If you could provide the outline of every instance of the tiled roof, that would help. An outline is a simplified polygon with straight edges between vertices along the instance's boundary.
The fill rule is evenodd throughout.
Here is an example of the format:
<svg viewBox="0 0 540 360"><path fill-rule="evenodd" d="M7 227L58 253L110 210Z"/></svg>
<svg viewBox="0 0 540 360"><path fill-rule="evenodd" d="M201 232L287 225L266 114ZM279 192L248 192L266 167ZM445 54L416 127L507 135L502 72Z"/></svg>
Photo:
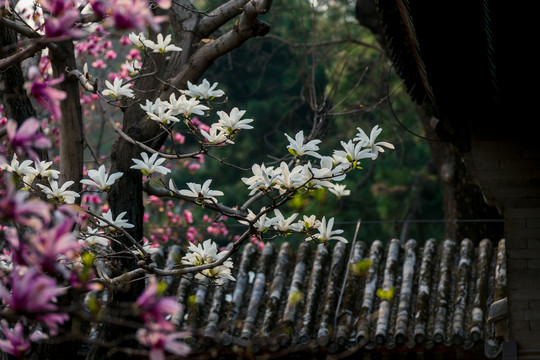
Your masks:
<svg viewBox="0 0 540 360"><path fill-rule="evenodd" d="M297 348L315 348L334 353L351 349L362 350L395 351L438 347L467 350L492 338L491 325L486 324L490 303L506 296L505 255L505 243L503 239L496 244L486 239L476 245L468 239L458 242L429 240L422 244L412 239L403 244L395 239L385 245L377 240L368 245L360 241L351 246L338 242L333 247L308 243L302 243L295 253L290 243L284 243L278 248L269 242L261 253L251 244L247 245L235 260L236 281L220 286L185 278L177 279L169 285L184 308L173 320L178 325L193 330L193 354L219 349L234 349L254 353L272 353ZM393 296L385 297L378 289L393 290ZM168 261L178 261L173 250Z"/></svg>

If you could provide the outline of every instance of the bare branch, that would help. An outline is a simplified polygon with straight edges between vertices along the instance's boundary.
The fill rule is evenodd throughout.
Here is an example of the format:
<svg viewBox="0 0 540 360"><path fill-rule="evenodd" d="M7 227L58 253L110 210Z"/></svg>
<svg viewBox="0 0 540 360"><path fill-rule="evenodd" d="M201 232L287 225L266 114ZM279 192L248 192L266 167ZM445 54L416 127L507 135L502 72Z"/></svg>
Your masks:
<svg viewBox="0 0 540 360"><path fill-rule="evenodd" d="M17 22L13 20L7 18L3 16L0 16L0 26L5 26L12 29L13 30L22 35L29 38L39 38L43 36L40 34L26 24L20 24Z"/></svg>
<svg viewBox="0 0 540 360"><path fill-rule="evenodd" d="M0 72L16 64L18 64L22 61L33 56L37 53L43 49L48 46L46 42L38 40L27 47L21 51L10 56L0 60Z"/></svg>
<svg viewBox="0 0 540 360"><path fill-rule="evenodd" d="M247 0L231 0L226 3L218 7L214 10L208 14L208 16L201 19L198 26L197 33L200 38L205 38L209 36L230 20L242 13L243 6L249 1Z"/></svg>
<svg viewBox="0 0 540 360"><path fill-rule="evenodd" d="M194 82L204 73L217 58L237 48L251 38L258 36L265 36L270 29L269 25L258 19L259 15L264 14L269 10L272 3L272 0L263 0L257 1L253 0L246 5L243 9L244 10L237 24L228 32L212 42L204 44L192 55L189 61L173 79L169 81L175 88L184 88L188 80ZM163 92L161 98L166 100L173 91L172 87L168 86Z"/></svg>

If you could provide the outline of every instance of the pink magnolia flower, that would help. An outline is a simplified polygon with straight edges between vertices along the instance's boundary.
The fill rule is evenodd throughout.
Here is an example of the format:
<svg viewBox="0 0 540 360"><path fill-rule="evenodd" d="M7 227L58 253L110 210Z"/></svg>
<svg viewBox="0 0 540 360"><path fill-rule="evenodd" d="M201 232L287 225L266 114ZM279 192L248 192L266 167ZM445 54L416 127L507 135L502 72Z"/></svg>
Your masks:
<svg viewBox="0 0 540 360"><path fill-rule="evenodd" d="M60 102L66 98L67 94L63 91L54 88L54 86L63 82L64 78L63 73L59 78L46 80L42 77L37 67L31 67L29 70L29 76L30 82L25 83L25 87L30 96L34 97L38 103L50 112L57 119L61 118Z"/></svg>
<svg viewBox="0 0 540 360"><path fill-rule="evenodd" d="M109 9L110 15L105 21L105 23L118 29L132 29L140 31L144 31L146 25L150 26L155 32L159 31L159 24L167 18L162 16L154 16L151 11L148 2L143 0L115 0L113 6Z"/></svg>
<svg viewBox="0 0 540 360"><path fill-rule="evenodd" d="M6 181L6 191L0 199L0 220L12 220L16 223L23 224L38 229L49 224L50 220L50 212L51 208L49 204L35 199L29 199L29 193L25 191L15 191L14 187L11 181Z"/></svg>
<svg viewBox="0 0 540 360"><path fill-rule="evenodd" d="M150 360L165 360L165 351L177 355L186 357L189 354L190 348L185 342L180 342L180 340L185 338L191 334L188 332L172 332L166 333L162 330L154 326L149 329L143 328L139 329L136 334L137 339L141 344L150 348L149 356Z"/></svg>
<svg viewBox="0 0 540 360"><path fill-rule="evenodd" d="M20 238L15 230L6 232L6 240L8 241L12 254L13 262L19 265L38 269L44 272L54 274L59 274L69 280L69 272L64 261L74 259L80 248L79 244L75 237L71 232L75 221L71 218L71 214L68 214L69 217L64 217L60 224L46 231L39 231ZM62 214L57 214L57 216L62 216Z"/></svg>
<svg viewBox="0 0 540 360"><path fill-rule="evenodd" d="M43 322L54 334L57 330L59 325L68 319L68 315L64 313L57 313L58 308L55 303L58 296L65 293L65 289L58 287L55 280L47 276L40 273L35 269L31 268L24 270L20 268L14 268L8 280L10 291L0 283L0 297L10 310L17 314L23 314L26 316L32 316L39 321Z"/></svg>
<svg viewBox="0 0 540 360"><path fill-rule="evenodd" d="M61 16L51 17L48 18L45 23L45 35L50 38L55 39L81 38L86 36L86 32L82 30L74 28L73 27L76 21L80 18L80 12L73 8L66 10L62 12Z"/></svg>
<svg viewBox="0 0 540 360"><path fill-rule="evenodd" d="M180 310L180 305L174 297L166 297L160 298L159 284L155 277L151 277L146 288L136 301L136 305L139 307L141 317L146 324L155 324L164 330L173 330L174 326L166 318L166 316L176 313Z"/></svg>
<svg viewBox="0 0 540 360"><path fill-rule="evenodd" d="M89 0L93 12L97 15L101 17L103 17L107 15L108 10L111 6L110 2L106 0Z"/></svg>
<svg viewBox="0 0 540 360"><path fill-rule="evenodd" d="M21 126L17 129L17 123L13 120L9 120L6 126L7 137L14 150L19 153L27 153L33 157L36 156L33 148L44 149L51 147L51 142L43 133L39 132L41 124L37 119L32 117L25 120Z"/></svg>
<svg viewBox="0 0 540 360"><path fill-rule="evenodd" d="M0 328L1 332L4 336L5 340L0 340L0 350L8 354L12 355L16 357L21 357L29 350L31 345L29 340L25 337L23 325L19 321L13 329L9 328L5 323L0 324Z"/></svg>
<svg viewBox="0 0 540 360"><path fill-rule="evenodd" d="M40 265L43 270L47 272L56 272L67 275L65 267L59 261L59 259L70 259L74 257L75 253L79 251L80 247L78 242L71 230L76 222L70 218L65 218L60 224L46 231L42 231L30 237L30 243L36 252L36 263Z"/></svg>
<svg viewBox="0 0 540 360"><path fill-rule="evenodd" d="M63 12L69 9L73 8L73 4L71 1L61 0L40 0L40 3L43 8L49 12L54 16L58 16L59 15Z"/></svg>

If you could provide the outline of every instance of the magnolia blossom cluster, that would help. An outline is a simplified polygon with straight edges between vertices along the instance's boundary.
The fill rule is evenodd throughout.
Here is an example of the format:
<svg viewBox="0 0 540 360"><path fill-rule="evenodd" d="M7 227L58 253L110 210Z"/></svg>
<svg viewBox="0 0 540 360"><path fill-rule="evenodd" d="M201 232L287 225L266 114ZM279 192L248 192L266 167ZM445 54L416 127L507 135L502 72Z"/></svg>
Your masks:
<svg viewBox="0 0 540 360"><path fill-rule="evenodd" d="M49 148L53 144L40 130L41 122L35 118L28 118L20 127L12 120L7 121L6 133L10 151L0 147L0 167L4 182L0 204L0 220L25 227L23 232L11 226L2 227L6 246L0 257L0 308L11 315L10 321L0 320L0 350L18 357L24 357L33 342L55 335L70 316L69 310L58 307L58 298L67 294L70 288L82 293L90 291L96 276L102 280L108 277L95 263L114 255L110 245L123 232L134 227L125 211L115 215L108 207L81 215L80 208L71 205L81 202L81 194L72 190L73 181L60 182L60 172L52 168L53 161L40 161L35 151ZM250 175L242 178L250 196L259 197L267 203L256 213L249 209L246 216L235 216L247 227L245 239L253 235L262 240L267 232L286 237L292 233L303 233L308 241L326 242L333 240L347 242L342 230L334 229L334 217L318 219L315 215L283 214L279 208L296 194L324 188L338 197L349 196L351 192L340 182L365 159L374 160L386 149L393 149L393 144L376 140L382 130L376 125L369 135L360 128L352 140L341 142L341 148L328 155L319 154L319 139L306 138L302 130L293 137L286 134L290 156L277 165L253 164ZM182 120L201 143L201 155L212 146L232 144L240 130L252 129L253 119L243 117L247 111L234 107L229 111L216 111L217 120L209 126L201 126L193 116L206 116L213 100L226 94L204 78L199 85L187 81L187 88L164 99L147 100L139 105L149 119L169 128ZM81 22L82 16L94 14L104 19L102 30L107 27L140 31L149 26L156 32L164 17L153 16L147 2L142 0L91 0L82 11L70 0L44 0L39 2L44 10L41 29L46 38L54 40L92 38ZM188 333L178 331L169 319L181 309L174 298L163 296L163 288L154 276L149 276L145 289L130 309L136 312L143 326L136 333L137 341L150 349L151 360L163 359L166 352L185 357L190 348L182 341ZM172 35L157 34L154 42L143 33L132 32L127 38L137 48L132 50L121 74L110 74L103 89L96 89L98 82L91 83L87 64L81 74L83 88L92 93L90 102L103 97L115 101L125 98L136 99L131 80L141 72L140 53L162 55L183 50L172 42ZM220 285L234 280L229 251L219 251L214 238L199 242L190 227L185 237L189 242L187 253L181 260L183 267L193 271L197 280L208 280ZM30 68L25 90L55 121L61 121L60 102L67 98L66 93L53 87L64 81L64 74L54 79L49 74L50 64L44 65L48 58L44 55L39 67ZM219 197L225 196L221 190L211 189L211 178L202 183L186 182L186 188L178 188L172 178L167 184L171 195L204 207L220 208ZM89 169L81 182L84 193L99 194L106 192L125 174L108 170L104 163L94 169ZM140 171L149 179L173 173L163 154L145 149L133 162L131 169ZM145 242L125 248L123 255L149 260L146 256L158 251L157 243ZM153 1L164 10L171 6L171 0ZM224 231L213 224L208 233L216 237ZM185 223L193 224L192 214L183 208ZM78 44L77 51L89 50L91 44ZM104 61L91 63L96 68L106 68ZM117 54L107 51L106 55L113 59Z"/></svg>
<svg viewBox="0 0 540 360"><path fill-rule="evenodd" d="M189 244L189 251L182 259L182 264L189 266L197 266L211 264L222 259L226 255L227 251L222 251L218 253L217 245L210 238L201 244L195 245L193 244ZM201 280L207 278L214 280L218 285L222 285L226 280L230 280L234 281L235 279L231 274L231 270L233 266L233 262L230 260L226 260L220 265L198 272L194 277Z"/></svg>
<svg viewBox="0 0 540 360"><path fill-rule="evenodd" d="M285 134L289 142L288 150L295 157L296 161L289 163L282 161L278 167L255 164L252 167L252 176L241 179L247 185L251 195L262 193L275 200L275 196L281 197L290 196L300 191L311 191L315 189L326 188L338 197L350 195L350 190L346 189L345 185L337 183L345 179L347 173L359 166L360 160L365 159L375 160L380 153L384 152L384 148L393 149L393 145L387 142L376 142L377 136L383 131L376 125L368 136L360 127L355 138L347 142L341 141L342 149L334 150L332 156L324 156L320 154L318 144L322 141L314 139L305 139L303 131L298 132L293 138ZM274 209L275 217L269 217L267 209L263 207L257 215L250 210L244 224L249 224L260 233L271 229L285 235L290 232L303 232L307 234L306 241L315 240L325 243L331 240L347 241L344 237L338 236L343 230L333 230L334 218L318 220L312 215L299 221L295 221L299 214L295 213L288 217L283 216L279 209ZM310 156L318 159L318 164L302 161L305 156ZM313 234L316 229L318 233ZM278 195L273 195L275 191Z"/></svg>

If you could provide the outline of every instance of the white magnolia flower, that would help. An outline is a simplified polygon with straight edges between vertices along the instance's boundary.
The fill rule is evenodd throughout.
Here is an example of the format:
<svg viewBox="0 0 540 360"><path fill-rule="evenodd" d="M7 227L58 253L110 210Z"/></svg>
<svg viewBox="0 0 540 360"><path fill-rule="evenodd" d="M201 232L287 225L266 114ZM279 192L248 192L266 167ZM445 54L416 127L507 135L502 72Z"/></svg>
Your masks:
<svg viewBox="0 0 540 360"><path fill-rule="evenodd" d="M209 110L209 107L208 107L204 105L200 104L200 101L194 98L190 98L190 99L183 103L182 106L182 114L188 116L192 114L200 115L204 115L204 111ZM181 97L184 96L183 94Z"/></svg>
<svg viewBox="0 0 540 360"><path fill-rule="evenodd" d="M34 174L25 174L22 179L23 185L21 189L22 190L29 191L32 189L32 185L36 177L36 175Z"/></svg>
<svg viewBox="0 0 540 360"><path fill-rule="evenodd" d="M128 224L128 220L122 218L127 214L127 211L121 212L114 220L111 210L109 209L106 213L102 213L100 216L109 222L104 221L100 219L99 222L99 226L108 226L112 229L114 229L114 227L125 228L132 228L135 226L129 223ZM113 225L109 225L110 222Z"/></svg>
<svg viewBox="0 0 540 360"><path fill-rule="evenodd" d="M142 66L142 64L140 64L138 60L135 60L131 62L127 60L126 59L125 65L126 63L126 68L130 76L134 76L138 75Z"/></svg>
<svg viewBox="0 0 540 360"><path fill-rule="evenodd" d="M311 140L304 144L304 140L305 142L303 131L299 131L296 135L294 140L287 134L285 134L290 143L287 147L289 151L293 156L300 157L304 155L310 155L321 159L321 155L316 152L320 149L317 145L322 141L320 140Z"/></svg>
<svg viewBox="0 0 540 360"><path fill-rule="evenodd" d="M146 242L142 247L144 252L149 255L151 255L160 251L159 247L155 244L151 244L150 242ZM129 251L135 255L139 255L143 256L144 255L143 253L139 248L135 247L135 248Z"/></svg>
<svg viewBox="0 0 540 360"><path fill-rule="evenodd" d="M369 137L367 135L360 127L357 128L358 132L357 137L352 140L355 141L359 141L360 144L362 144L362 147L371 149L374 161L378 156L378 152L385 152L383 146L390 149L394 149L394 147L391 143L385 142L381 142L375 143L376 139L383 130L376 125L372 130Z"/></svg>
<svg viewBox="0 0 540 360"><path fill-rule="evenodd" d="M0 164L1 169L6 171L18 174L19 176L30 175L37 175L36 169L31 166L33 162L30 160L25 160L21 163L19 163L16 153L15 155L14 153L11 163L9 164L6 163Z"/></svg>
<svg viewBox="0 0 540 360"><path fill-rule="evenodd" d="M160 173L164 175L172 171L166 167L159 165L165 161L165 158L158 158L158 153L155 153L149 158L147 153L143 152L142 151L141 156L143 160L136 159L132 159L135 164L129 168L136 169L140 169L142 173L146 175L150 175L156 172Z"/></svg>
<svg viewBox="0 0 540 360"><path fill-rule="evenodd" d="M212 181L213 180L209 179L204 182L202 186L200 184L189 182L187 183L189 190L184 189L179 191L179 194L184 196L196 198L196 202L199 204L217 202L216 196L221 196L225 194L222 191L210 190L209 187Z"/></svg>
<svg viewBox="0 0 540 360"><path fill-rule="evenodd" d="M346 143L343 141L340 142L344 150L334 150L334 158L341 163L353 163L357 161L362 159L367 158L373 159L373 155L370 148L363 148L363 147L361 142L355 143L351 140Z"/></svg>
<svg viewBox="0 0 540 360"><path fill-rule="evenodd" d="M82 233L85 237L85 239L83 240L79 240L79 243L83 246L95 246L93 245L108 246L109 244L109 240L105 237L99 235L104 235L104 231L103 233L99 228L94 229L90 227L87 227L86 234Z"/></svg>
<svg viewBox="0 0 540 360"><path fill-rule="evenodd" d="M203 270L201 273L197 273L195 276L196 279L202 280L205 278L209 278L214 281L217 285L221 285L225 284L229 280L233 281L237 280L232 276L231 270L233 266L232 261L225 261L223 265L221 265L208 269Z"/></svg>
<svg viewBox="0 0 540 360"><path fill-rule="evenodd" d="M50 165L51 166L53 162L51 161L48 162L44 161L34 161L35 169L35 175L43 178L47 178L58 179L60 174L59 170L50 169Z"/></svg>
<svg viewBox="0 0 540 360"><path fill-rule="evenodd" d="M170 43L172 42L172 38L170 34L164 38L160 32L157 36L157 43L147 39L142 42L146 47L151 49L157 53L163 53L173 51L182 51L181 47L178 47Z"/></svg>
<svg viewBox="0 0 540 360"><path fill-rule="evenodd" d="M281 212L276 208L274 211L276 217L272 219L273 223L273 228L278 231L286 233L292 231L301 231L304 226L294 221L299 214L295 213L288 218L284 218Z"/></svg>
<svg viewBox="0 0 540 360"><path fill-rule="evenodd" d="M345 171L350 167L348 162L343 163L339 163L335 168L334 163L331 157L326 156L321 159L319 168L310 167L312 166L308 163L309 167L307 171L311 172L313 180L310 185L315 188L326 187L332 187L333 185L332 181L342 181L345 177Z"/></svg>
<svg viewBox="0 0 540 360"><path fill-rule="evenodd" d="M187 82L188 90L183 90L182 93L189 96L196 98L202 98L207 99L211 98L220 97L224 95L224 91L220 90L215 90L218 84L216 81L211 87L208 81L205 78L199 86L193 84L189 81Z"/></svg>
<svg viewBox="0 0 540 360"><path fill-rule="evenodd" d="M338 199L342 197L343 196L349 196L350 194L350 190L346 189L346 185L338 184L333 184L332 187L328 187L328 190L336 195Z"/></svg>
<svg viewBox="0 0 540 360"><path fill-rule="evenodd" d="M164 107L169 108L170 104L166 102L162 102L158 97L154 102L149 101L151 100L146 99L146 101L145 105L140 104L140 106L147 114L152 113L156 114L158 113L158 109Z"/></svg>
<svg viewBox="0 0 540 360"><path fill-rule="evenodd" d="M315 239L321 242L325 243L331 240L337 240L345 243L349 242L343 237L339 236L334 236L343 233L343 230L332 230L334 222L334 218L331 218L327 224L325 216L322 220L321 225L318 229L319 233L307 238L306 237L306 241L313 240Z"/></svg>
<svg viewBox="0 0 540 360"><path fill-rule="evenodd" d="M304 185L304 177L302 173L303 166L296 166L291 172L286 162L281 162L280 167L281 173L275 177L275 182L277 187L279 188L280 194L284 193L288 190Z"/></svg>
<svg viewBox="0 0 540 360"><path fill-rule="evenodd" d="M198 266L211 263L217 260L224 255L224 252L220 252L218 257L217 244L212 241L211 239L207 239L201 244L194 245L194 244L190 242L188 250L191 251L185 255L182 259L182 264L192 266Z"/></svg>
<svg viewBox="0 0 540 360"><path fill-rule="evenodd" d="M134 34L136 33L130 33L128 36L130 40L133 44L139 48L143 49L145 47L144 43L147 39L144 33Z"/></svg>
<svg viewBox="0 0 540 360"><path fill-rule="evenodd" d="M55 199L55 200L69 204L73 204L75 202L75 198L80 196L79 194L73 191L67 190L68 187L75 183L72 181L66 181L60 188L56 180L49 179L49 183L50 187L41 184L37 184L47 196L47 198Z"/></svg>
<svg viewBox="0 0 540 360"><path fill-rule="evenodd" d="M304 215L303 220L299 220L299 224L304 227L305 230L318 229L321 225L321 221L317 219L315 215L308 216Z"/></svg>
<svg viewBox="0 0 540 360"><path fill-rule="evenodd" d="M263 164L264 165L253 164L252 167L253 176L249 178L240 178L244 183L250 187L247 188L251 191L249 195L253 195L258 191L265 191L269 190L274 187L275 183L275 177L280 174L281 169L276 170L272 167L267 167Z"/></svg>
<svg viewBox="0 0 540 360"><path fill-rule="evenodd" d="M171 122L179 122L179 119L174 116L173 117L172 111L167 109L164 106L160 106L157 108L157 112L147 112L147 113L149 119L157 122L164 125L168 124Z"/></svg>
<svg viewBox="0 0 540 360"><path fill-rule="evenodd" d="M217 123L221 128L225 130L230 134L232 134L238 130L243 129L251 129L253 128L249 123L253 122L253 119L245 119L241 120L242 116L245 114L246 110L240 110L236 107L234 107L229 114L228 114L223 111L218 111L217 114L220 118L219 122Z"/></svg>
<svg viewBox="0 0 540 360"><path fill-rule="evenodd" d="M209 132L207 132L203 129L200 130L201 134L204 136L208 143L215 144L226 143L230 144L234 144L234 142L229 139L226 132L221 129L221 128L213 126L211 126L209 130Z"/></svg>
<svg viewBox="0 0 540 360"><path fill-rule="evenodd" d="M182 258L182 264L189 266L197 266L214 263L216 261L221 259L226 254L226 250L218 253L217 245L212 240L208 239L201 244L195 245L190 243L188 248L189 252ZM234 263L230 260L226 260L223 264L215 267L211 269L207 269L196 275L195 278L200 279L207 277L218 282L218 284L223 284L226 278L233 281L235 280L230 273Z"/></svg>
<svg viewBox="0 0 540 360"><path fill-rule="evenodd" d="M274 219L267 218L267 213L263 213L253 224L253 227L259 232L264 232L271 227L274 223ZM251 221L252 221L256 218L257 214L253 213L249 208L248 210L248 214L246 217L247 221L239 220L240 224L248 225L250 220ZM265 207L261 208L260 213L264 212L265 211Z"/></svg>
<svg viewBox="0 0 540 360"><path fill-rule="evenodd" d="M169 102L167 104L173 115L177 115L182 114L188 116L192 114L200 115L204 115L204 111L209 110L207 106L200 104L200 101L195 98L186 99L188 98L184 95L181 95L177 100L175 95L171 94L169 98Z"/></svg>
<svg viewBox="0 0 540 360"><path fill-rule="evenodd" d="M116 99L123 96L130 98L134 97L133 91L130 87L130 84L122 85L122 80L116 76L112 85L107 79L105 83L108 89L102 91L103 96L110 96Z"/></svg>
<svg viewBox="0 0 540 360"><path fill-rule="evenodd" d="M122 172L118 172L113 174L107 174L105 166L101 165L98 170L92 169L88 171L88 177L91 179L86 179L80 180L80 183L88 185L97 187L103 191L105 191L110 188L111 184L112 186L116 180L120 178L123 174Z"/></svg>

